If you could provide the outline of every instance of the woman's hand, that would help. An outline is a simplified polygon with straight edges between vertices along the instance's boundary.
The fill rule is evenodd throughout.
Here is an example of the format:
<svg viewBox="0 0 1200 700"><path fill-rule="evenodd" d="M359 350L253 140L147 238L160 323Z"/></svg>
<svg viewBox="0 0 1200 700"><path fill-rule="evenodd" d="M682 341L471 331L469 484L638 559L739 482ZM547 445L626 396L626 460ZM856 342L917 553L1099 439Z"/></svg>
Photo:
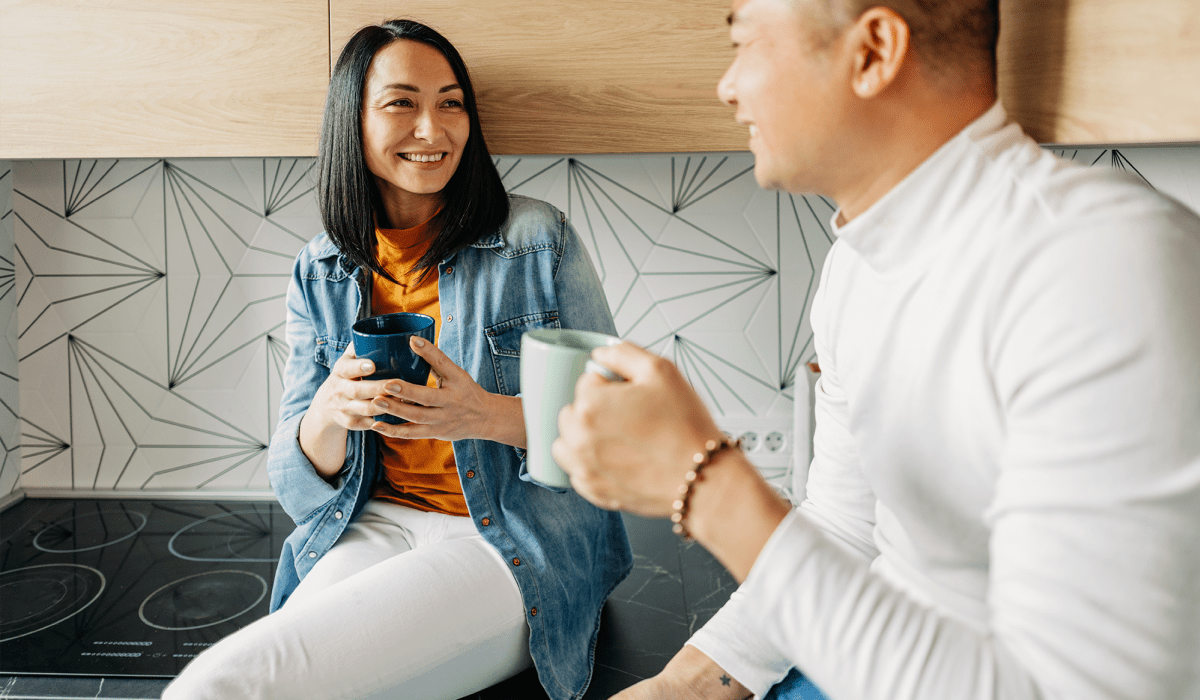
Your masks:
<svg viewBox="0 0 1200 700"><path fill-rule="evenodd" d="M382 382L383 390L372 402L374 412L390 414L408 420L408 424L397 425L375 422L368 427L387 437L411 439L430 438L445 440L484 439L525 447L525 432L520 398L492 394L483 389L467 372L458 366L433 344L414 336L409 340L412 350L428 361L437 380L437 387L420 386L397 379Z"/></svg>
<svg viewBox="0 0 1200 700"><path fill-rule="evenodd" d="M360 379L376 371L372 361L357 359L352 343L331 368L329 375L316 392L305 415L301 421L299 439L302 450L323 477L330 478L339 471L345 459L346 437L349 430L365 430L375 423L374 416L380 412L371 402L383 390L386 380L365 381Z"/></svg>
<svg viewBox="0 0 1200 700"><path fill-rule="evenodd" d="M592 359L627 379L623 382L609 382L593 372L585 372L577 384L574 403L564 408L559 416L559 439L554 442L552 455L570 476L575 490L596 505L612 509L619 508L650 517L669 515L694 454L702 450L706 440L724 437L698 396L671 362L628 343L593 350Z"/></svg>
<svg viewBox="0 0 1200 700"><path fill-rule="evenodd" d="M376 370L371 360L361 360L355 355L352 343L330 369L330 374L316 392L309 409L310 414L315 412L323 418L324 422L335 425L347 430L367 430L375 421L374 416L382 412L373 406L372 400L381 393L388 380L362 380Z"/></svg>

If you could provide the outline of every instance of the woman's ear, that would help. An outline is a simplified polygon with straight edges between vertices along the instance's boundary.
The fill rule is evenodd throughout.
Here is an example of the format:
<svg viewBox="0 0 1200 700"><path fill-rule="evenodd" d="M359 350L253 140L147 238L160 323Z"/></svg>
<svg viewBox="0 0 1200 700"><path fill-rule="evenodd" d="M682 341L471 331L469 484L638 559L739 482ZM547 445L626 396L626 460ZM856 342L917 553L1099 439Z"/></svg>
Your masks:
<svg viewBox="0 0 1200 700"><path fill-rule="evenodd" d="M862 14L847 35L854 58L850 79L852 91L862 99L874 98L892 84L909 57L911 31L906 21L892 9L884 7L872 7Z"/></svg>

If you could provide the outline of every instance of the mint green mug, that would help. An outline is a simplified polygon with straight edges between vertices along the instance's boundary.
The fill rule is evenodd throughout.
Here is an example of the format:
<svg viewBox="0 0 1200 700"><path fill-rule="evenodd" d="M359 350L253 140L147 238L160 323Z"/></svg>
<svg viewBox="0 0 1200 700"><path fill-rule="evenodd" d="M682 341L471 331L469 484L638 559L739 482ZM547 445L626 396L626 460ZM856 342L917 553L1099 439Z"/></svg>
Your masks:
<svg viewBox="0 0 1200 700"><path fill-rule="evenodd" d="M527 440L527 471L533 479L544 485L566 489L571 485L566 474L551 456L551 446L559 434L557 420L562 408L573 402L576 383L585 371L593 371L612 381L620 381L620 377L590 359L590 352L595 348L621 343L619 338L596 332L561 329L538 329L524 333L521 340L520 369L520 383Z"/></svg>

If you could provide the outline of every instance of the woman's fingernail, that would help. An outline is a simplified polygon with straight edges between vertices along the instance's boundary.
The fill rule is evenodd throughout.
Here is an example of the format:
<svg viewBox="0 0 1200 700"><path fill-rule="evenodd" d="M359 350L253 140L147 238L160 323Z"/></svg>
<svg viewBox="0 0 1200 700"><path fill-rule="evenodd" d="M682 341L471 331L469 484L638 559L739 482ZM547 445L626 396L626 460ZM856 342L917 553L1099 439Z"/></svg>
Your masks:
<svg viewBox="0 0 1200 700"><path fill-rule="evenodd" d="M389 405L387 401L382 399L377 399L374 403L375 406L382 409L388 409Z"/></svg>
<svg viewBox="0 0 1200 700"><path fill-rule="evenodd" d="M368 361L361 363L360 367L362 372L368 372L372 371L372 363Z"/></svg>
<svg viewBox="0 0 1200 700"><path fill-rule="evenodd" d="M399 395L402 391L402 385L392 383L385 386L385 391L391 394L395 395Z"/></svg>
<svg viewBox="0 0 1200 700"><path fill-rule="evenodd" d="M423 338L413 336L413 343L416 347L420 348L424 348L425 342Z"/></svg>

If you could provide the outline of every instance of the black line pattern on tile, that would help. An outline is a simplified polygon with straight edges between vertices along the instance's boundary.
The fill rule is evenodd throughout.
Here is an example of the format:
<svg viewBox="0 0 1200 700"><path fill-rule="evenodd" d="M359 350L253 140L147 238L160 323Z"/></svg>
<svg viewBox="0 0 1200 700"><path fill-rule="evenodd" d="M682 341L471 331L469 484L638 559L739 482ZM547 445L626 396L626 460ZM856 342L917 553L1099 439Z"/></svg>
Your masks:
<svg viewBox="0 0 1200 700"><path fill-rule="evenodd" d="M71 457L78 486L152 486L166 474L195 472L194 486L228 482L229 475L261 476L262 450L274 427L289 349L283 333L282 299L292 258L307 239L294 225L297 216L312 216L312 158L267 158L233 161L69 160L38 165L41 181L27 192L13 188L13 206L0 213L0 222L18 240L12 256L0 252L0 305L15 303L19 309L17 362L58 362L69 383L65 414L22 421L20 445L0 444L7 454L21 449L22 471L41 473ZM753 161L739 154L683 154L627 157L495 157L506 188L557 201L591 251L622 334L675 360L695 387L718 412L762 413L779 397L791 399L802 365L815 357L808 315L823 260L834 239L827 223L837 206L822 196L763 193L751 184ZM144 367L98 339L118 317L128 325L142 313L161 339L143 341L159 366ZM250 421L195 398L225 378L244 374L255 395ZM1081 149L1060 154L1080 162L1127 170L1147 180L1134 150ZM105 201L145 207L136 224L144 242L104 228ZM730 317L739 314L730 330L752 336L759 359L746 364L745 351L713 339L709 319ZM146 446L130 415L155 410L167 431L190 430ZM736 217L712 218L728 195L731 216L744 209L759 243L748 245ZM133 465L147 450L168 456L153 474ZM99 434L106 439L87 449L73 436ZM0 167L0 187L12 187L15 170ZM18 407L1 401L0 418ZM0 376L15 382L16 369Z"/></svg>

